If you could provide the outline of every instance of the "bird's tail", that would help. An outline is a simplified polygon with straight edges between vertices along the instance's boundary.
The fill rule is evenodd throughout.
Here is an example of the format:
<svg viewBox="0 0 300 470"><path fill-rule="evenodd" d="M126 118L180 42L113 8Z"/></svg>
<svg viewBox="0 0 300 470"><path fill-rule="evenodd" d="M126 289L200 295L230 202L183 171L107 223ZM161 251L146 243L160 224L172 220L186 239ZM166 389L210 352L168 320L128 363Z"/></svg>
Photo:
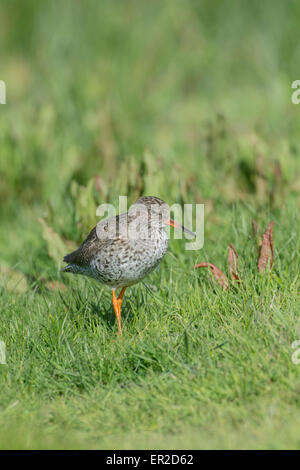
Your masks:
<svg viewBox="0 0 300 470"><path fill-rule="evenodd" d="M68 272L73 273L75 272L74 265L70 264L69 264L60 270L62 271L60 272Z"/></svg>

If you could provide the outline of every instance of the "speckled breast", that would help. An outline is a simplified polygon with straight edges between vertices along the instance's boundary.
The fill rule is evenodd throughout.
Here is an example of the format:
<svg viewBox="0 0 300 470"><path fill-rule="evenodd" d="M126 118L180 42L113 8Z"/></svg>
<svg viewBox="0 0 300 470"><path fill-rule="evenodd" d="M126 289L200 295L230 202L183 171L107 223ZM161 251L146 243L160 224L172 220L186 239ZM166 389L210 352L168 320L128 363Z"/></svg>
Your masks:
<svg viewBox="0 0 300 470"><path fill-rule="evenodd" d="M168 238L166 232L162 231L156 236L148 239L119 239L113 240L109 246L103 248L93 259L90 266L92 273L92 277L105 284L115 287L129 286L139 281L156 268L159 263L167 251L168 247Z"/></svg>

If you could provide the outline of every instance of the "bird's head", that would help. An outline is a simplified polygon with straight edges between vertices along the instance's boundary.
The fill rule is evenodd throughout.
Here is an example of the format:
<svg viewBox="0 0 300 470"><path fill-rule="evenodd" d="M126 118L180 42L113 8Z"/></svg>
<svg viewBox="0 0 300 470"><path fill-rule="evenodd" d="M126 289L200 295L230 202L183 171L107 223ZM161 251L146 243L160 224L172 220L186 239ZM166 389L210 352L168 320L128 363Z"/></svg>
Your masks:
<svg viewBox="0 0 300 470"><path fill-rule="evenodd" d="M194 237L196 235L185 227L177 222L170 218L170 209L167 203L161 199L157 197L153 196L145 196L139 198L131 207L128 214L140 214L138 215L144 219L142 219L144 224L149 224L154 227L162 228L167 226L171 226L181 230L186 233Z"/></svg>

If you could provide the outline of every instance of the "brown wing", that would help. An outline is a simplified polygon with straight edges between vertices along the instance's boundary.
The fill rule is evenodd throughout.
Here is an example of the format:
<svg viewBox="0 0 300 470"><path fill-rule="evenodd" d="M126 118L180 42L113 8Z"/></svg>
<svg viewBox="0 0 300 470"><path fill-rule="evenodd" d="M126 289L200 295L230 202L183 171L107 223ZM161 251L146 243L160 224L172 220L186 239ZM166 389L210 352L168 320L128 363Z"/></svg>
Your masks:
<svg viewBox="0 0 300 470"><path fill-rule="evenodd" d="M79 266L85 266L89 264L91 260L103 247L113 243L117 239L119 238L121 232L127 228L127 223L129 224L136 219L137 215L130 216L125 213L100 222L104 231L103 233L103 237L99 238L96 230L98 225L94 227L86 239L78 249L64 257L64 261L67 263L75 264ZM109 222L115 222L110 227Z"/></svg>
<svg viewBox="0 0 300 470"><path fill-rule="evenodd" d="M97 236L96 227L94 227L86 239L78 249L64 257L64 261L68 263L75 264L79 266L83 266L88 265L90 261L93 257L101 248L105 244L106 240L101 241Z"/></svg>

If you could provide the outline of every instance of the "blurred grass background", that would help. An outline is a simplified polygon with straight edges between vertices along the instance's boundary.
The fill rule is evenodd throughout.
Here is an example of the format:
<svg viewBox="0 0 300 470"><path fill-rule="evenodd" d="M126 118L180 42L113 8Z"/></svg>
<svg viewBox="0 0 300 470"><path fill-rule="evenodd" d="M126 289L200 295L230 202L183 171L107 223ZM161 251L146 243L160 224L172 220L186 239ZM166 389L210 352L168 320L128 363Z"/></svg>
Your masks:
<svg viewBox="0 0 300 470"><path fill-rule="evenodd" d="M33 293L35 308L44 312L44 297L53 306L40 315L56 315L62 303L59 294L43 290L43 283L60 281L72 286L73 280L62 279L58 271L63 249L70 250L84 239L97 220L95 212L97 205L103 202L117 203L119 194L129 196L129 203L144 193L160 196L168 203L205 203L205 247L202 253L183 253L180 243L172 243L173 254L179 265L177 276L181 276L180 268L187 274L196 261L208 259L223 268L227 244L232 241L243 254L250 256L246 262L251 266L250 223L253 216L263 226L273 217L278 238L276 248L282 264L284 290L292 284L297 292L299 246L298 242L300 178L299 158L300 108L291 103L291 82L299 78L300 45L299 35L300 2L264 1L153 0L75 1L2 0L0 7L0 79L5 81L7 89L6 105L0 105L0 255L2 290L2 312L11 322L17 321L20 336ZM0 336L13 343L14 327L3 325ZM223 437L207 444L201 431L203 445L225 446ZM17 389L22 376L15 374L10 391ZM32 382L25 393L42 393ZM8 289L4 279L8 272L13 288ZM168 275L163 269L162 277L166 290ZM26 354L32 354L32 347L25 342ZM237 434L231 441L242 447ZM22 282L13 281L22 273ZM104 299L109 310L109 294Z"/></svg>
<svg viewBox="0 0 300 470"><path fill-rule="evenodd" d="M60 228L68 238L79 239L80 235L74 224L74 202L70 201L70 187L72 180L84 186L95 176L99 176L102 188L98 200L114 202L118 194L127 194L133 199L140 193L158 193L170 203L174 200L184 202L187 198L201 202L214 198L230 203L255 194L255 178L258 174L268 181L268 188L261 190L261 199L268 203L274 180L274 163L280 161L284 180L299 190L299 108L291 103L291 83L297 76L300 50L297 32L299 5L292 1L288 6L282 1L225 2L191 1L132 1L42 2L33 0L17 2L4 0L0 7L0 62L1 78L7 84L7 105L0 107L1 157L0 161L1 239L0 257L10 263L17 262L25 245L32 246L34 234L29 235L24 226L51 202L54 214L61 212ZM15 245L5 246L6 232L16 233ZM258 169L256 162L258 155L266 161ZM148 149L153 158L142 157ZM53 223L58 224L56 214Z"/></svg>

